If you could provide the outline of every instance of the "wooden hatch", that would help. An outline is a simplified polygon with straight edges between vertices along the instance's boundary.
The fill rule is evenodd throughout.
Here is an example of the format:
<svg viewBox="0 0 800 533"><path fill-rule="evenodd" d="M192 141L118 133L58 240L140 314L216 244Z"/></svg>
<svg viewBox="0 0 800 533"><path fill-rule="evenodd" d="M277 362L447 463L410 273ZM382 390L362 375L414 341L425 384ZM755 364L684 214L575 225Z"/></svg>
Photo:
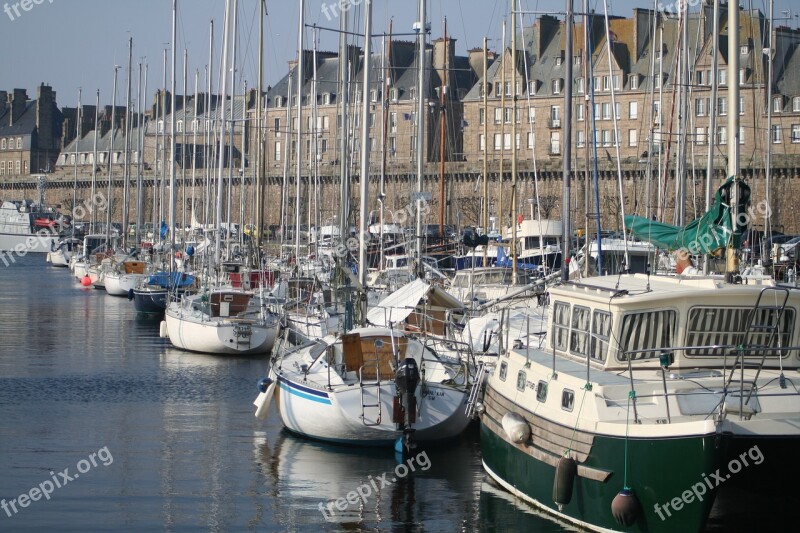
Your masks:
<svg viewBox="0 0 800 533"><path fill-rule="evenodd" d="M362 378L372 380L379 379L393 379L395 368L395 358L392 343L392 338L388 335L383 335L363 337L358 333L342 335L342 345L345 367L347 372L361 372ZM407 342L406 337L395 337L394 342L398 360L402 361L405 357Z"/></svg>

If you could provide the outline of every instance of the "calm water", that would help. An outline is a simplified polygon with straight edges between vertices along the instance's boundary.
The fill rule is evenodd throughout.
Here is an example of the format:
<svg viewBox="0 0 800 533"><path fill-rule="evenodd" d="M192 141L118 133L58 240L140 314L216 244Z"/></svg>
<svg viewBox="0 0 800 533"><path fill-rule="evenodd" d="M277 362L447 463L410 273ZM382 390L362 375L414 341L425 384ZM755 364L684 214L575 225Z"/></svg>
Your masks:
<svg viewBox="0 0 800 533"><path fill-rule="evenodd" d="M369 480L393 470L397 463L392 452L326 446L293 437L282 430L274 409L266 422L253 417L256 382L265 373L265 359L218 357L180 352L158 337L158 321L138 318L131 301L79 286L66 269L52 268L41 255L22 258L10 268L0 267L0 498L10 500L37 487L50 491L49 500L42 498L7 514L0 509L0 531L45 530L104 531L114 529L136 530L373 531L564 531L561 527L483 482L477 434L474 430L448 448L426 451L428 470L420 470L368 497L367 503L325 520L318 504L343 497ZM59 488L54 486L64 469L71 480Z"/></svg>

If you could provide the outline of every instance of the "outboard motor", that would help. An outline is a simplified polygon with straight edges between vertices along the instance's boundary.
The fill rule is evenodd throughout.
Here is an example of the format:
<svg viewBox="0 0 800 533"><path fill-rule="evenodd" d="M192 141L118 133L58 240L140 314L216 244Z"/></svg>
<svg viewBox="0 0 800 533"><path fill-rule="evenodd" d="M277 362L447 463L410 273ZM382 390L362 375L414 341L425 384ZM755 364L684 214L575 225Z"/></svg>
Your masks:
<svg viewBox="0 0 800 533"><path fill-rule="evenodd" d="M416 445L413 441L414 429L409 426L416 421L416 398L415 393L420 381L420 374L416 360L409 358L402 360L397 369L395 380L397 395L395 399L395 420L403 431L402 442L397 442L396 447L399 451L416 449Z"/></svg>

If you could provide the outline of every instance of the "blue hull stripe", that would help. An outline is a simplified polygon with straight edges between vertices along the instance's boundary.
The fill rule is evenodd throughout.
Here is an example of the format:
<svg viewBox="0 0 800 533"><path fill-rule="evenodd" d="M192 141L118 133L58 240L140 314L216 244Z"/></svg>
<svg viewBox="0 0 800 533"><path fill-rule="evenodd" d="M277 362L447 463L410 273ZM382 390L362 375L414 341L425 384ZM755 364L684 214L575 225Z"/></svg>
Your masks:
<svg viewBox="0 0 800 533"><path fill-rule="evenodd" d="M327 405L331 405L331 401L326 393L298 385L282 378L279 378L279 382L282 388L291 394L295 395L302 398Z"/></svg>

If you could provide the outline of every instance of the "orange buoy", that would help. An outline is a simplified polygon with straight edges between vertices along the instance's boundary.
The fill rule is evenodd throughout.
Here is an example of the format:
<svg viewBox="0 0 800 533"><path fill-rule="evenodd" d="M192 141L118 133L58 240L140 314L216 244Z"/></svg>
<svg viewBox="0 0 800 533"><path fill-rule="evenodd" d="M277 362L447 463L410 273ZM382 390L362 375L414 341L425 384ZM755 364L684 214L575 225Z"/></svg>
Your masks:
<svg viewBox="0 0 800 533"><path fill-rule="evenodd" d="M91 279L89 275L85 275L81 280L81 282L82 286L87 287L91 285L92 283Z"/></svg>

